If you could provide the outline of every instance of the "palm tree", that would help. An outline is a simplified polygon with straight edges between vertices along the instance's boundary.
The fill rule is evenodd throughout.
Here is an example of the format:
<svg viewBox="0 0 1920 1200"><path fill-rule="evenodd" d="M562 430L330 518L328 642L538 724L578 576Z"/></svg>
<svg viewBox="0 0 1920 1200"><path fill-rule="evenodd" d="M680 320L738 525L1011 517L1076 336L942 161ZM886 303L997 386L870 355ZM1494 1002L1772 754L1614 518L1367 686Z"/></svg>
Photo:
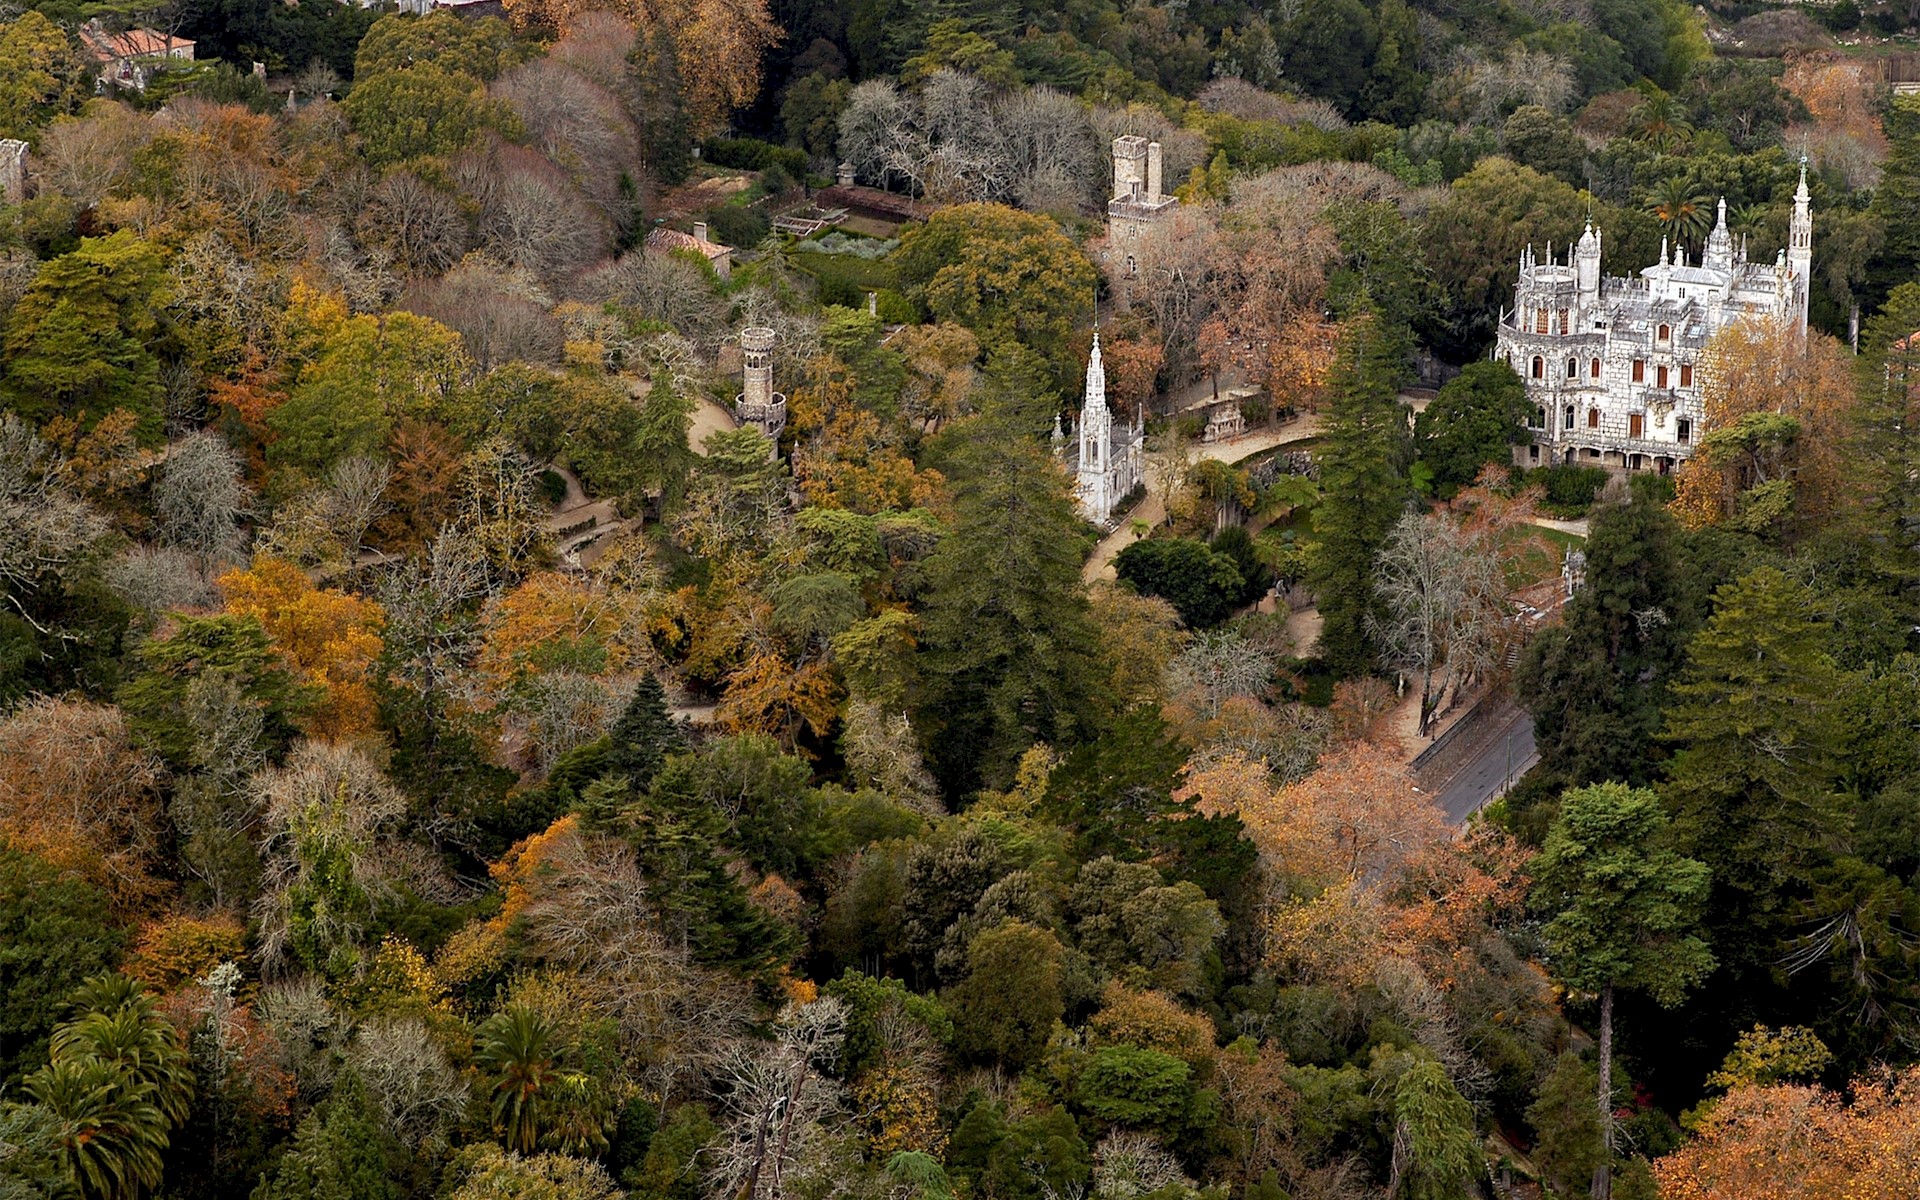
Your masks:
<svg viewBox="0 0 1920 1200"><path fill-rule="evenodd" d="M93 978L74 993L79 1016L56 1029L50 1040L51 1062L26 1080L27 1090L66 1124L60 1149L70 1176L89 1200L129 1200L160 1182L170 1130L188 1118L194 1092L191 1063L179 1035L135 981L117 974Z"/></svg>
<svg viewBox="0 0 1920 1200"><path fill-rule="evenodd" d="M1662 153L1670 153L1690 142L1694 129L1685 118L1685 110L1672 95L1654 88L1629 114L1629 128L1633 137L1646 142Z"/></svg>
<svg viewBox="0 0 1920 1200"><path fill-rule="evenodd" d="M552 1091L557 1087L560 1070L558 1038L554 1024L536 1011L514 1005L491 1016L477 1031L476 1057L490 1081L492 1120L508 1148L525 1154L537 1150Z"/></svg>
<svg viewBox="0 0 1920 1200"><path fill-rule="evenodd" d="M1649 205L1649 211L1677 246L1689 244L1706 234L1713 223L1713 206L1708 197L1691 189L1683 179L1676 177L1665 180L1655 191Z"/></svg>
<svg viewBox="0 0 1920 1200"><path fill-rule="evenodd" d="M128 1071L113 1062L84 1057L57 1057L25 1080L26 1091L62 1121L64 1128L58 1142L60 1156L69 1175L87 1200L134 1200L142 1191L159 1185L170 1123L150 1094Z"/></svg>

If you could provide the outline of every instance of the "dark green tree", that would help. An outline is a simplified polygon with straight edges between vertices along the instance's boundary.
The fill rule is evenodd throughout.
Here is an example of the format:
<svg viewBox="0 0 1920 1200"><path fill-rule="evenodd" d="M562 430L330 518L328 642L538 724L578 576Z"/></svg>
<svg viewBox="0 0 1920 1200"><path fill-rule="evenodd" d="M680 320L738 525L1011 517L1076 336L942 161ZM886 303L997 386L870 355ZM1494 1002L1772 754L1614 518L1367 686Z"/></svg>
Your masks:
<svg viewBox="0 0 1920 1200"><path fill-rule="evenodd" d="M1884 240L1870 264L1869 283L1877 293L1889 292L1898 284L1911 281L1920 269L1920 96L1896 96L1882 120L1891 150L1881 165L1881 177L1873 192L1870 210L1884 231Z"/></svg>
<svg viewBox="0 0 1920 1200"><path fill-rule="evenodd" d="M1920 282L1906 282L1895 288L1880 311L1867 322L1862 334L1860 359L1859 452L1856 459L1866 479L1868 503L1874 519L1870 534L1881 561L1880 569L1910 596L1920 587L1920 340L1910 336L1920 329Z"/></svg>
<svg viewBox="0 0 1920 1200"><path fill-rule="evenodd" d="M16 1078L45 1057L45 1040L73 989L85 979L109 967L121 938L110 922L106 898L99 889L0 839L0 1078Z"/></svg>
<svg viewBox="0 0 1920 1200"><path fill-rule="evenodd" d="M1522 105L1508 117L1501 131L1501 146L1505 153L1516 162L1575 186L1581 186L1587 148L1567 118L1549 109L1534 105Z"/></svg>
<svg viewBox="0 0 1920 1200"><path fill-rule="evenodd" d="M691 125L685 112L683 82L680 73L677 44L667 22L651 21L636 36L628 57L629 110L637 124L644 165L663 183L671 185L685 181L691 169L692 142Z"/></svg>
<svg viewBox="0 0 1920 1200"><path fill-rule="evenodd" d="M1171 537L1137 541L1121 549L1114 562L1117 577L1141 595L1162 597L1175 607L1189 628L1209 628L1230 616L1247 583L1233 558L1195 539Z"/></svg>
<svg viewBox="0 0 1920 1200"><path fill-rule="evenodd" d="M1677 746L1664 788L1684 844L1714 871L1716 940L1731 967L1761 971L1793 897L1804 894L1813 869L1829 860L1836 837L1845 837L1849 822L1838 797L1841 702L1853 680L1834 666L1825 649L1826 630L1812 593L1776 568L1764 567L1717 590L1714 614L1689 644L1685 673L1674 686L1663 735Z"/></svg>
<svg viewBox="0 0 1920 1200"><path fill-rule="evenodd" d="M1434 489L1444 497L1474 482L1484 466L1510 462L1511 447L1527 441L1526 422L1533 409L1521 378L1504 362L1480 361L1467 365L1459 375L1442 387L1437 397L1414 420L1415 455L1432 471Z"/></svg>
<svg viewBox="0 0 1920 1200"><path fill-rule="evenodd" d="M253 1200L398 1200L404 1193L390 1172L389 1156L397 1150L379 1113L357 1075L348 1070L341 1076L325 1105L302 1120L288 1149L252 1192Z"/></svg>
<svg viewBox="0 0 1920 1200"><path fill-rule="evenodd" d="M1612 1071L1615 991L1640 989L1670 1008L1713 969L1714 957L1697 933L1712 884L1707 866L1670 849L1664 836L1668 821L1658 794L1610 782L1567 792L1541 854L1532 864L1535 906L1552 915L1544 929L1551 971L1569 990L1599 995L1597 1110L1600 1116L1602 1149L1592 1180L1593 1200L1607 1200L1611 1186L1614 1105Z"/></svg>
<svg viewBox="0 0 1920 1200"><path fill-rule="evenodd" d="M1516 678L1518 694L1533 716L1541 772L1564 788L1617 779L1639 786L1651 782L1661 760L1659 732L1667 691L1681 670L1688 631L1676 558L1677 526L1663 506L1644 496L1595 511L1586 547L1586 579L1565 606L1560 624L1542 631L1527 647Z"/></svg>
<svg viewBox="0 0 1920 1200"><path fill-rule="evenodd" d="M1071 743L1083 732L1093 713L1098 648L1080 568L1085 551L1079 522L1058 471L1040 448L991 416L960 426L945 465L952 489L955 527L927 560L928 595L922 626L922 671L927 685L922 720L936 774L950 796L962 796L984 783L1001 787L1010 779L1019 756L1035 742Z"/></svg>
<svg viewBox="0 0 1920 1200"><path fill-rule="evenodd" d="M636 793L647 791L667 757L685 748L685 736L681 725L675 721L668 710L665 693L656 674L649 672L638 682L627 706L610 732L611 745L606 764L625 776Z"/></svg>
<svg viewBox="0 0 1920 1200"><path fill-rule="evenodd" d="M1324 623L1318 653L1337 674L1350 676L1364 673L1378 657L1366 620L1380 608L1373 584L1374 564L1392 526L1402 513L1410 494L1405 475L1408 449L1407 415L1396 397L1407 372L1405 333L1364 315L1351 320L1342 336L1328 389L1330 398L1322 449L1319 454L1321 498L1312 515L1316 544L1310 578Z"/></svg>
<svg viewBox="0 0 1920 1200"><path fill-rule="evenodd" d="M172 637L143 644L137 656L139 672L121 689L119 700L131 727L142 740L177 768L192 767L202 730L194 716L211 689L225 684L237 689L245 706L260 715L253 748L277 760L296 734L295 719L311 699L310 692L295 679L257 621L249 617L217 616L181 619Z"/></svg>
<svg viewBox="0 0 1920 1200"><path fill-rule="evenodd" d="M954 1019L956 1048L970 1057L1019 1071L1035 1060L1043 1049L1054 1024L1064 1013L1065 950L1052 933L1023 922L1010 921L975 938L968 951L968 974L942 997Z"/></svg>

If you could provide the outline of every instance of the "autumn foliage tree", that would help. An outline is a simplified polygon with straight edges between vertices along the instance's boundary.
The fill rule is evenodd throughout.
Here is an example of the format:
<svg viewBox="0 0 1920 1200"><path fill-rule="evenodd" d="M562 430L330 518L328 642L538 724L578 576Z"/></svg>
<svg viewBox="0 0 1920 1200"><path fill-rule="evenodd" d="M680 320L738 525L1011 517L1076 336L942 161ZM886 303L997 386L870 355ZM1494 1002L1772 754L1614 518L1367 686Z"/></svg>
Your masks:
<svg viewBox="0 0 1920 1200"><path fill-rule="evenodd" d="M783 35L764 0L511 0L505 10L517 27L542 29L566 34L590 12L610 11L634 25L646 37L666 32L675 43L679 73L685 88L685 106L696 132L703 135L721 126L734 111L752 101L759 93L763 56Z"/></svg>
<svg viewBox="0 0 1920 1200"><path fill-rule="evenodd" d="M1717 1103L1692 1142L1655 1162L1654 1172L1664 1200L1709 1200L1736 1195L1744 1200L1888 1200L1920 1194L1920 1068L1881 1070L1854 1080L1843 1095L1817 1085L1781 1084L1736 1087Z"/></svg>
<svg viewBox="0 0 1920 1200"><path fill-rule="evenodd" d="M216 580L231 614L258 619L273 644L306 683L318 689L321 698L305 717L305 728L311 736L327 739L347 738L373 727L375 703L370 671L382 648L383 611L378 604L337 590L316 588L304 572L287 561L262 555L249 569L230 572Z"/></svg>

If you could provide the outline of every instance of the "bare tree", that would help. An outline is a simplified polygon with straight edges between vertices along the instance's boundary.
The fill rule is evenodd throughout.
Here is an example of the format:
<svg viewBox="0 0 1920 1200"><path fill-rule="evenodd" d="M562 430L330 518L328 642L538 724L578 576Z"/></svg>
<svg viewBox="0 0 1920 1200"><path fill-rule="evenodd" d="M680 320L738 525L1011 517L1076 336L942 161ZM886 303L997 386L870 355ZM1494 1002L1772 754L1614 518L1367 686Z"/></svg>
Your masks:
<svg viewBox="0 0 1920 1200"><path fill-rule="evenodd" d="M384 1117L389 1131L405 1145L444 1148L450 1133L464 1113L468 1099L468 1084L418 1017L377 1016L359 1028L348 1049L346 1059Z"/></svg>
<svg viewBox="0 0 1920 1200"><path fill-rule="evenodd" d="M152 136L152 119L116 101L104 100L89 107L85 115L58 119L43 133L34 157L34 169L40 189L62 195L83 209L95 206L108 196L118 193L134 172L137 157Z"/></svg>
<svg viewBox="0 0 1920 1200"><path fill-rule="evenodd" d="M875 702L857 696L848 701L841 746L850 772L859 781L878 790L883 794L931 817L941 814L935 783L925 766L909 719L902 713L891 713Z"/></svg>
<svg viewBox="0 0 1920 1200"><path fill-rule="evenodd" d="M107 584L126 602L153 617L166 612L214 607L218 600L218 595L200 573L191 555L176 547L137 545L126 550L108 564L104 573Z"/></svg>
<svg viewBox="0 0 1920 1200"><path fill-rule="evenodd" d="M1395 525L1379 556L1374 585L1384 607L1384 616L1369 619L1369 627L1382 646L1383 663L1391 669L1417 674L1421 691L1420 733L1428 731L1441 698L1479 676L1490 664L1491 648L1499 643L1505 614L1506 589L1497 548L1490 539L1462 529L1448 514L1406 514Z"/></svg>
<svg viewBox="0 0 1920 1200"><path fill-rule="evenodd" d="M1261 698L1272 684L1275 667L1274 658L1239 634L1231 631L1205 631L1198 634L1168 665L1168 692L1175 696L1195 696L1209 719L1218 718L1223 703L1234 697Z"/></svg>
<svg viewBox="0 0 1920 1200"><path fill-rule="evenodd" d="M782 1200L800 1193L809 1176L810 1157L824 1133L823 1124L841 1110L840 1088L828 1073L844 1039L846 1011L838 999L824 997L804 1006L789 1005L775 1022L772 1043L744 1041L737 1046L725 1068L724 1122L709 1175L717 1193L743 1200Z"/></svg>
<svg viewBox="0 0 1920 1200"><path fill-rule="evenodd" d="M630 689L618 687L607 680L571 671L550 671L533 680L518 707L526 714L527 728L539 773L544 776L564 754L604 735L623 710Z"/></svg>
<svg viewBox="0 0 1920 1200"><path fill-rule="evenodd" d="M402 271L432 275L447 270L467 248L469 233L467 221L454 197L430 185L411 172L398 171L371 188L362 207L350 216L359 242L371 249L384 250Z"/></svg>
<svg viewBox="0 0 1920 1200"><path fill-rule="evenodd" d="M248 515L252 491L243 483L243 465L238 454L218 433L199 431L170 443L154 493L164 539L194 556L203 573L210 575L219 567L239 560L246 539L238 523Z"/></svg>
<svg viewBox="0 0 1920 1200"><path fill-rule="evenodd" d="M403 295L399 306L439 321L458 332L482 374L507 361L521 361L558 365L565 346L561 324L547 312L545 292L529 274L505 269L480 252L473 252L440 279L418 282Z"/></svg>
<svg viewBox="0 0 1920 1200"><path fill-rule="evenodd" d="M1174 1186L1191 1190L1194 1183L1184 1175L1177 1158L1165 1149L1149 1134L1132 1131L1118 1131L1107 1135L1094 1149L1092 1195L1099 1200L1132 1200Z"/></svg>
<svg viewBox="0 0 1920 1200"><path fill-rule="evenodd" d="M27 597L39 590L49 576L58 577L71 561L86 553L107 528L103 519L66 484L67 460L13 413L0 414L0 583L8 602L20 616L43 633L50 631L28 610Z"/></svg>
<svg viewBox="0 0 1920 1200"><path fill-rule="evenodd" d="M359 555L368 528L391 507L385 500L386 490L392 479L392 468L384 461L363 455L353 455L337 461L328 472L328 485L338 529L350 562Z"/></svg>
<svg viewBox="0 0 1920 1200"><path fill-rule="evenodd" d="M499 260L551 278L572 274L604 253L610 241L610 225L602 215L591 208L561 170L530 148L501 144L473 156L460 173L464 189L479 207L478 231L482 244Z"/></svg>
<svg viewBox="0 0 1920 1200"><path fill-rule="evenodd" d="M568 175L583 194L610 220L618 220L622 175L631 183L641 172L638 132L618 96L607 86L548 56L528 63L502 76L489 90L507 104L520 119L532 145Z"/></svg>
<svg viewBox="0 0 1920 1200"><path fill-rule="evenodd" d="M889 81L876 78L854 86L839 120L839 154L854 167L857 177L888 188L896 181L904 182L910 190L924 181L925 167L931 150L919 128L919 113L913 100Z"/></svg>
<svg viewBox="0 0 1920 1200"><path fill-rule="evenodd" d="M727 329L727 304L714 291L702 268L677 256L634 251L584 273L569 290L576 298L594 303L614 302L632 310L632 315L642 320L662 322L697 344L712 346Z"/></svg>
<svg viewBox="0 0 1920 1200"><path fill-rule="evenodd" d="M995 105L995 129L1010 167L1007 193L1024 208L1040 211L1075 211L1102 194L1106 180L1106 159L1085 109L1074 99L1049 87L1038 87L1007 92Z"/></svg>
<svg viewBox="0 0 1920 1200"><path fill-rule="evenodd" d="M441 531L422 553L386 577L375 593L386 613L385 640L392 659L391 675L429 699L459 693L480 637L476 612L480 601L492 593L495 582L480 543L466 530L451 526Z"/></svg>
<svg viewBox="0 0 1920 1200"><path fill-rule="evenodd" d="M995 199L1008 193L1013 167L996 127L990 88L974 75L943 67L927 77L919 92L920 130L929 148L921 180L928 195L935 198L968 201Z"/></svg>

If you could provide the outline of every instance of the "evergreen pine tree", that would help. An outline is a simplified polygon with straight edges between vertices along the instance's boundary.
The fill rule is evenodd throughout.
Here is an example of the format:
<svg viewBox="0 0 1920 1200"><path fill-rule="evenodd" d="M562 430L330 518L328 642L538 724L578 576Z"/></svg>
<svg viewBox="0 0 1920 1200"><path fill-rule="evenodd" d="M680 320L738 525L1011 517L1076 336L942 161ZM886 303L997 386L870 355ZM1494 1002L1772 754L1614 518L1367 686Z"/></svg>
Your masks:
<svg viewBox="0 0 1920 1200"><path fill-rule="evenodd" d="M1716 921L1729 932L1718 944L1747 946L1751 955L1766 953L1753 936L1757 929L1786 918L1789 896L1803 892L1811 871L1828 860L1836 838L1846 834L1847 819L1835 791L1841 733L1838 706L1849 681L1824 650L1825 630L1813 593L1775 568L1764 567L1716 591L1714 614L1689 645L1687 665L1667 714L1665 736L1677 745L1665 789L1686 845L1714 871Z"/></svg>
<svg viewBox="0 0 1920 1200"><path fill-rule="evenodd" d="M683 182L691 172L692 150L691 126L684 107L684 85L680 73L677 44L665 21L651 21L636 36L628 56L631 111L639 131L644 162L660 182L671 185Z"/></svg>
<svg viewBox="0 0 1920 1200"><path fill-rule="evenodd" d="M1884 127L1891 150L1881 165L1881 179L1874 189L1870 211L1885 232L1881 248L1869 266L1869 282L1875 292L1882 294L1899 282L1911 280L1920 268L1920 97L1895 97L1884 118Z"/></svg>
<svg viewBox="0 0 1920 1200"><path fill-rule="evenodd" d="M1392 526L1404 510L1409 491L1405 475L1409 446L1407 411L1398 403L1398 390L1406 376L1405 332L1364 314L1350 322L1343 335L1329 387L1331 399L1322 450L1318 456L1322 498L1313 515L1318 545L1310 578L1323 622L1318 652L1332 670L1345 677L1363 673L1373 667L1377 649L1367 630L1367 617L1380 607L1373 583L1376 560Z"/></svg>
<svg viewBox="0 0 1920 1200"><path fill-rule="evenodd" d="M1863 332L1860 360L1860 448L1857 459L1867 479L1868 502L1874 515L1873 538L1881 571L1907 590L1920 588L1920 338L1912 336L1920 329L1920 283L1909 282L1895 288L1880 312L1868 322Z"/></svg>
<svg viewBox="0 0 1920 1200"><path fill-rule="evenodd" d="M402 1193L389 1172L386 1154L390 1142L379 1117L357 1076L349 1072L341 1077L323 1111L307 1115L298 1128L291 1147L254 1190L251 1200L398 1200Z"/></svg>
<svg viewBox="0 0 1920 1200"><path fill-rule="evenodd" d="M953 485L954 529L927 560L928 598L923 618L923 662L928 686L921 726L930 733L934 772L952 797L963 795L982 785L1006 786L1022 753L1038 740L1058 744L1076 740L1090 714L1097 659L1096 637L1080 572L1085 546L1062 472L1039 447L997 416L978 417L953 433L947 473Z"/></svg>
<svg viewBox="0 0 1920 1200"><path fill-rule="evenodd" d="M1562 623L1541 633L1528 647L1516 680L1519 696L1533 715L1541 772L1562 787L1616 780L1639 786L1651 783L1662 757L1658 736L1662 705L1682 663L1686 639L1675 559L1676 524L1662 505L1638 495L1629 504L1604 507L1594 515L1586 549L1585 581L1564 608Z"/></svg>
<svg viewBox="0 0 1920 1200"><path fill-rule="evenodd" d="M607 764L625 775L636 792L645 792L668 755L685 749L685 740L682 730L669 713L664 690L656 675L650 672L641 678L626 708L611 730L612 747Z"/></svg>

